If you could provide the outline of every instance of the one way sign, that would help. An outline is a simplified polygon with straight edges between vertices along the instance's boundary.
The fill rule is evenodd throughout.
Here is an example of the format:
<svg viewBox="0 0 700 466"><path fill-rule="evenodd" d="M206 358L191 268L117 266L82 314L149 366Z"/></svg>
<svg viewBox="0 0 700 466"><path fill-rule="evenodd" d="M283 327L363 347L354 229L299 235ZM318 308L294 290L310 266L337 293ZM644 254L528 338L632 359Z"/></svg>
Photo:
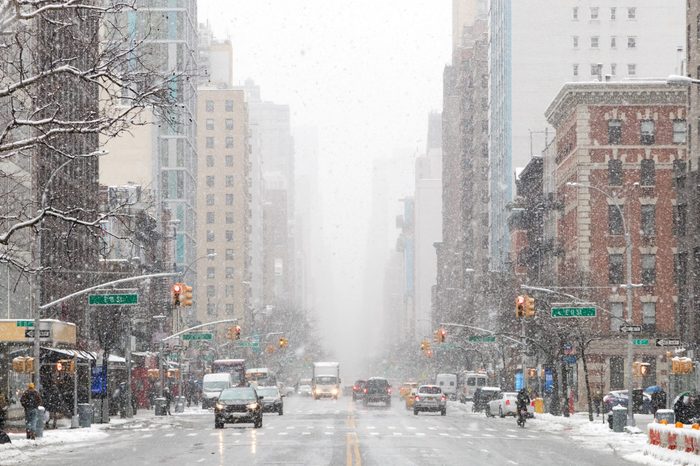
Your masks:
<svg viewBox="0 0 700 466"><path fill-rule="evenodd" d="M681 343L680 339L656 339L656 346L679 346L682 344Z"/></svg>
<svg viewBox="0 0 700 466"><path fill-rule="evenodd" d="M41 329L40 332L39 337L42 338L49 338L50 336L50 329ZM34 338L34 329L26 329L25 332L25 338Z"/></svg>

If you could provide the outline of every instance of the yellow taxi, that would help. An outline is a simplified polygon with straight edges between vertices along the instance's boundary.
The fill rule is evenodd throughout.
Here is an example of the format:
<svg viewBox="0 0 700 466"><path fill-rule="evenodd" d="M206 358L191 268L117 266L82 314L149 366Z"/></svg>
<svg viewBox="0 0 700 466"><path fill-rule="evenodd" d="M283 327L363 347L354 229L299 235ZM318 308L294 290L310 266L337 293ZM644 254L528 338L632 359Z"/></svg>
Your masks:
<svg viewBox="0 0 700 466"><path fill-rule="evenodd" d="M417 387L412 387L414 388L411 388L409 393L405 398L405 408L408 410L414 409L413 408L415 402L415 398L417 391Z"/></svg>
<svg viewBox="0 0 700 466"><path fill-rule="evenodd" d="M410 393L413 388L417 388L418 384L415 382L406 382L401 385L401 386L399 390L399 397L403 399L405 399Z"/></svg>

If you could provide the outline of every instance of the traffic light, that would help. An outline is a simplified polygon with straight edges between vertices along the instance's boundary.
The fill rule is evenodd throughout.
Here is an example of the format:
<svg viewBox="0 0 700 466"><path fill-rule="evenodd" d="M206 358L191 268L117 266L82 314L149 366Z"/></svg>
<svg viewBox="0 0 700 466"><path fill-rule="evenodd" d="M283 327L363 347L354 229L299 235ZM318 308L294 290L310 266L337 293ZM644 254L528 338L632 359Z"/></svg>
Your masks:
<svg viewBox="0 0 700 466"><path fill-rule="evenodd" d="M192 302L193 294L192 295L193 288L183 283L181 285L181 292L179 301L179 305L184 307L185 306L192 306Z"/></svg>
<svg viewBox="0 0 700 466"><path fill-rule="evenodd" d="M234 331L234 339L239 341L241 332L241 327L237 325L233 327Z"/></svg>
<svg viewBox="0 0 700 466"><path fill-rule="evenodd" d="M633 375L637 377L644 377L648 375L649 373L650 368L650 364L637 361L633 362Z"/></svg>
<svg viewBox="0 0 700 466"><path fill-rule="evenodd" d="M284 337L280 337L279 340L279 348L286 348L288 345L288 340Z"/></svg>
<svg viewBox="0 0 700 466"><path fill-rule="evenodd" d="M181 283L174 283L171 287L172 304L175 306L179 306L180 305L180 301L182 290L183 292L183 287Z"/></svg>
<svg viewBox="0 0 700 466"><path fill-rule="evenodd" d="M421 351L426 352L431 350L431 346L429 341L427 340L423 340L421 343Z"/></svg>
<svg viewBox="0 0 700 466"><path fill-rule="evenodd" d="M435 340L439 343L444 343L446 338L446 330L443 328L439 328L436 332L437 340Z"/></svg>
<svg viewBox="0 0 700 466"><path fill-rule="evenodd" d="M534 317L535 315L535 299L532 297L526 295L525 298L525 317Z"/></svg>
<svg viewBox="0 0 700 466"><path fill-rule="evenodd" d="M227 327L226 337L227 339L232 340L236 339L235 336L235 327L229 327L228 329Z"/></svg>
<svg viewBox="0 0 700 466"><path fill-rule="evenodd" d="M693 364L691 359L686 357L673 357L672 360L672 374L688 374L693 372Z"/></svg>
<svg viewBox="0 0 700 466"><path fill-rule="evenodd" d="M516 298L515 302L516 306L516 318L518 318L525 317L526 311L526 297L521 295Z"/></svg>
<svg viewBox="0 0 700 466"><path fill-rule="evenodd" d="M33 366L34 358L20 356L12 359L12 370L16 372L23 373L29 373L33 372L34 367Z"/></svg>

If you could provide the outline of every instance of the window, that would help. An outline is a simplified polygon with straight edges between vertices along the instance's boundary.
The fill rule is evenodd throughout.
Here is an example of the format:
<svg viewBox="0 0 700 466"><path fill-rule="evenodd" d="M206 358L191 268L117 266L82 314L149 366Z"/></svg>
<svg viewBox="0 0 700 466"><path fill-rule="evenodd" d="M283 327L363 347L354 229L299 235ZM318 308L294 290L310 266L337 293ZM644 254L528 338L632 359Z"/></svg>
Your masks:
<svg viewBox="0 0 700 466"><path fill-rule="evenodd" d="M234 304L225 304L225 310L226 314L230 316L234 314Z"/></svg>
<svg viewBox="0 0 700 466"><path fill-rule="evenodd" d="M656 302L642 302L643 320L643 324L648 325L655 325L656 319Z"/></svg>
<svg viewBox="0 0 700 466"><path fill-rule="evenodd" d="M216 303L207 303L207 314L210 315L217 315Z"/></svg>
<svg viewBox="0 0 700 466"><path fill-rule="evenodd" d="M572 19L574 20L578 20L578 7L574 7L572 10Z"/></svg>
<svg viewBox="0 0 700 466"><path fill-rule="evenodd" d="M680 237L684 237L686 233L687 213L687 204L679 204L673 207L673 235Z"/></svg>
<svg viewBox="0 0 700 466"><path fill-rule="evenodd" d="M206 215L206 222L207 224L211 224L215 223L215 213L213 212L207 212Z"/></svg>
<svg viewBox="0 0 700 466"><path fill-rule="evenodd" d="M612 36L610 42L610 46L612 49L616 49L616 37L614 36Z"/></svg>
<svg viewBox="0 0 700 466"><path fill-rule="evenodd" d="M636 37L628 37L627 43L627 47L630 48L636 48Z"/></svg>
<svg viewBox="0 0 700 466"><path fill-rule="evenodd" d="M682 144L686 143L686 131L687 125L685 120L674 120L673 125L673 144Z"/></svg>
<svg viewBox="0 0 700 466"><path fill-rule="evenodd" d="M226 155L225 158L225 165L228 167L232 167L233 165L233 159L234 161L233 155Z"/></svg>
<svg viewBox="0 0 700 466"><path fill-rule="evenodd" d="M622 129L622 121L617 119L613 119L608 121L608 144L616 145L621 143Z"/></svg>
<svg viewBox="0 0 700 466"><path fill-rule="evenodd" d="M211 298L216 296L216 286L214 285L207 285L207 297Z"/></svg>
<svg viewBox="0 0 700 466"><path fill-rule="evenodd" d="M591 20L597 20L599 17L599 8L597 7L591 7L590 10L590 14Z"/></svg>
<svg viewBox="0 0 700 466"><path fill-rule="evenodd" d="M207 267L207 278L210 279L214 279L215 277L215 267Z"/></svg>
<svg viewBox="0 0 700 466"><path fill-rule="evenodd" d="M226 212L226 224L233 224L234 222L234 213L232 212Z"/></svg>
<svg viewBox="0 0 700 466"><path fill-rule="evenodd" d="M629 64L627 65L628 69L628 74L629 76L633 76L636 75L636 64Z"/></svg>
<svg viewBox="0 0 700 466"><path fill-rule="evenodd" d="M623 320L624 304L620 302L611 302L609 306L610 316L610 330L614 332L619 332L619 328L624 322Z"/></svg>
<svg viewBox="0 0 700 466"><path fill-rule="evenodd" d="M642 278L642 284L653 284L655 280L656 274L656 256L653 254L641 254Z"/></svg>
<svg viewBox="0 0 700 466"><path fill-rule="evenodd" d="M214 130L214 120L212 119L206 119L206 129L209 130Z"/></svg>
<svg viewBox="0 0 700 466"><path fill-rule="evenodd" d="M613 159L608 161L608 186L620 186L623 184L623 180L622 161L618 159Z"/></svg>
<svg viewBox="0 0 700 466"><path fill-rule="evenodd" d="M641 137L640 140L641 144L650 145L654 144L655 140L655 124L654 120L642 120L640 126Z"/></svg>
<svg viewBox="0 0 700 466"><path fill-rule="evenodd" d="M233 130L234 128L234 120L232 119L226 119L225 122L225 126L226 130Z"/></svg>
<svg viewBox="0 0 700 466"><path fill-rule="evenodd" d="M234 268L232 267L226 267L225 272L225 278L234 278Z"/></svg>
<svg viewBox="0 0 700 466"><path fill-rule="evenodd" d="M628 19L636 19L636 8L634 7L629 7L627 10L628 15Z"/></svg>
<svg viewBox="0 0 700 466"><path fill-rule="evenodd" d="M211 206L215 205L215 195L213 194L207 194L206 197L206 204L207 206Z"/></svg>
<svg viewBox="0 0 700 466"><path fill-rule="evenodd" d="M214 138L212 137L206 137L206 148L210 148L208 149L214 148Z"/></svg>
<svg viewBox="0 0 700 466"><path fill-rule="evenodd" d="M227 243L228 242L233 242L234 240L234 232L231 230L226 230L225 234Z"/></svg>
<svg viewBox="0 0 700 466"><path fill-rule="evenodd" d="M226 251L225 259L228 261L230 261L234 260L234 250L230 248L229 247Z"/></svg>
<svg viewBox="0 0 700 466"><path fill-rule="evenodd" d="M655 186L655 163L653 159L643 159L641 162L641 186Z"/></svg>
<svg viewBox="0 0 700 466"><path fill-rule="evenodd" d="M623 254L609 254L609 283L616 285L620 284L624 282L623 273Z"/></svg>
<svg viewBox="0 0 700 466"><path fill-rule="evenodd" d="M214 187L215 183L215 177L213 176L207 176L206 179L206 186L212 188L210 187Z"/></svg>
<svg viewBox="0 0 700 466"><path fill-rule="evenodd" d="M210 168L213 167L214 167L214 156L212 155L207 155L206 158L206 166Z"/></svg>
<svg viewBox="0 0 700 466"><path fill-rule="evenodd" d="M673 160L673 171L675 184L677 189L685 189L686 173L686 163L681 160Z"/></svg>
<svg viewBox="0 0 700 466"><path fill-rule="evenodd" d="M620 212L617 207L613 205L608 205L608 230L609 234L614 235L623 235L624 233L623 221L622 216Z"/></svg>
<svg viewBox="0 0 700 466"><path fill-rule="evenodd" d="M207 242L211 242L215 241L215 232L212 230L207 230L206 237L207 235Z"/></svg>
<svg viewBox="0 0 700 466"><path fill-rule="evenodd" d="M212 100L206 100L206 112L213 112L214 110L214 101Z"/></svg>
<svg viewBox="0 0 700 466"><path fill-rule="evenodd" d="M226 187L233 187L234 185L234 176L232 175L227 175L225 179L225 183Z"/></svg>
<svg viewBox="0 0 700 466"><path fill-rule="evenodd" d="M234 104L233 100L226 100L225 103L225 111L228 112L233 112L233 108Z"/></svg>
<svg viewBox="0 0 700 466"><path fill-rule="evenodd" d="M225 286L225 295L226 297L230 297L234 295L234 286L229 284Z"/></svg>
<svg viewBox="0 0 700 466"><path fill-rule="evenodd" d="M674 272L675 280L676 284L680 287L686 285L687 271L687 253L680 253L674 255Z"/></svg>
<svg viewBox="0 0 700 466"><path fill-rule="evenodd" d="M612 20L616 20L616 9L615 7L611 7L610 10L610 19Z"/></svg>
<svg viewBox="0 0 700 466"><path fill-rule="evenodd" d="M650 237L655 235L655 205L651 205L647 204L641 206L641 234L644 236Z"/></svg>
<svg viewBox="0 0 700 466"><path fill-rule="evenodd" d="M573 46L574 48L578 48L579 46L579 37L577 36L573 36Z"/></svg>
<svg viewBox="0 0 700 466"><path fill-rule="evenodd" d="M611 356L609 360L609 364L610 370L609 369L610 378L610 390L620 390L624 389L624 376L625 370L623 357L619 356Z"/></svg>
<svg viewBox="0 0 700 466"><path fill-rule="evenodd" d="M226 205L228 206L232 206L234 202L234 195L230 193L227 193L226 196Z"/></svg>
<svg viewBox="0 0 700 466"><path fill-rule="evenodd" d="M591 48L598 48L599 44L599 37L597 36L592 36L591 39Z"/></svg>
<svg viewBox="0 0 700 466"><path fill-rule="evenodd" d="M226 137L225 142L225 147L228 148L233 148L234 142L234 138L232 137Z"/></svg>
<svg viewBox="0 0 700 466"><path fill-rule="evenodd" d="M610 66L611 76L615 76L616 74L616 65L615 63L611 63Z"/></svg>
<svg viewBox="0 0 700 466"><path fill-rule="evenodd" d="M602 72L602 64L591 64L591 76L600 76Z"/></svg>

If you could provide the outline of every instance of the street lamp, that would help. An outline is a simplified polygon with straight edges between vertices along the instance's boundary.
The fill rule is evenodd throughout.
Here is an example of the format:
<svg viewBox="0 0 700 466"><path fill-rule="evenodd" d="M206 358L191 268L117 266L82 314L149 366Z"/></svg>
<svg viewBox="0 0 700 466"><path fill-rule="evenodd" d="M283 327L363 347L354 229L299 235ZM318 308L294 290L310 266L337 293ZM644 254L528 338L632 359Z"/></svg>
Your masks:
<svg viewBox="0 0 700 466"><path fill-rule="evenodd" d="M602 194L608 199L612 201L621 218L624 232L626 255L626 283L624 287L626 291L626 295L627 319L630 325L633 323L632 293L634 286L632 282L632 242L628 226L623 212L620 206L616 195L611 195L601 189L589 184L574 182L567 182L566 185L577 188L591 189ZM627 377L628 402L627 405L627 426L636 426L634 416L632 399L633 389L633 366L632 362L633 354L633 336L631 332L628 332L627 353L627 359L626 363L628 376Z"/></svg>
<svg viewBox="0 0 700 466"><path fill-rule="evenodd" d="M700 79L695 79L687 76L679 75L669 75L666 80L667 84L676 85L681 85L700 84Z"/></svg>

